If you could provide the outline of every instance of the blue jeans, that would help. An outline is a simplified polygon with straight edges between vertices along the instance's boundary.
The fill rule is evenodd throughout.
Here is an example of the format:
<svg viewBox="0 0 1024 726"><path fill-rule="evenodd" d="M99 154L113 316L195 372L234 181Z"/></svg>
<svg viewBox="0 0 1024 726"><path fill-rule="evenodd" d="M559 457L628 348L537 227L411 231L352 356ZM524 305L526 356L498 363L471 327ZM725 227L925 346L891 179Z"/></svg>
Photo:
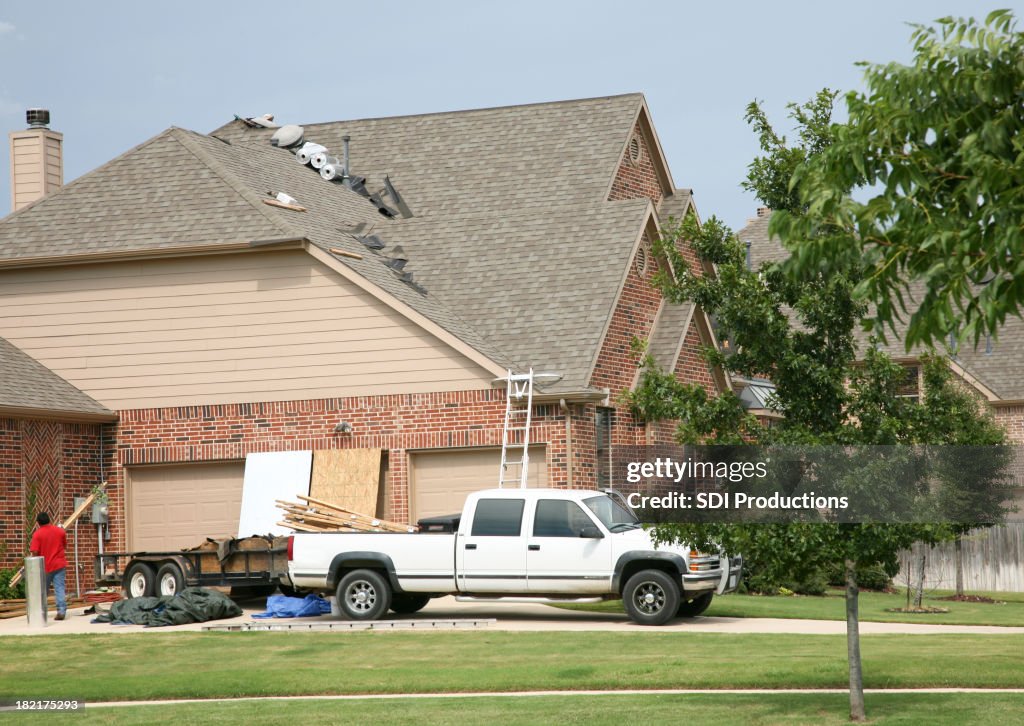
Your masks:
<svg viewBox="0 0 1024 726"><path fill-rule="evenodd" d="M52 584L54 590L57 608L59 614L65 614L67 605L66 602L66 567L52 572L46 573L47 587L47 595Z"/></svg>

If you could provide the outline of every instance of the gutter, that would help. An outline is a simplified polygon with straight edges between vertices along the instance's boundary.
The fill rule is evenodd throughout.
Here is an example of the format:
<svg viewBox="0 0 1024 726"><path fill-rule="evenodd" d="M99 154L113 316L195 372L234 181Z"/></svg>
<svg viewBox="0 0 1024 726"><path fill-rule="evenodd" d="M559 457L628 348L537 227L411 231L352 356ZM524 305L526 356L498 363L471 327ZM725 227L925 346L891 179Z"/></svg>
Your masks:
<svg viewBox="0 0 1024 726"><path fill-rule="evenodd" d="M0 406L0 417L54 420L70 423L112 423L119 419L118 415L113 412L102 413L62 411L63 410L25 407Z"/></svg>
<svg viewBox="0 0 1024 726"><path fill-rule="evenodd" d="M145 259L240 252L266 248L283 249L301 249L306 242L306 238L283 237L239 242L185 245L131 250L116 250L79 254L42 256L0 259L0 269L10 269L125 261Z"/></svg>

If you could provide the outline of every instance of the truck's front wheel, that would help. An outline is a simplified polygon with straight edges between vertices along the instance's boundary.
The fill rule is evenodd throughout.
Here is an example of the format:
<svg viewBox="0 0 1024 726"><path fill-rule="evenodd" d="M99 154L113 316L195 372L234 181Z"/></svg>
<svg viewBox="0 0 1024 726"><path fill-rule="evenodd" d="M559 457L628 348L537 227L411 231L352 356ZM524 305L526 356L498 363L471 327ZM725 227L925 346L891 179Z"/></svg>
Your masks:
<svg viewBox="0 0 1024 726"><path fill-rule="evenodd" d="M672 577L661 571L652 569L642 571L632 576L627 582L623 592L623 598L626 612L633 621L642 625L662 625L676 616L681 598L679 586Z"/></svg>
<svg viewBox="0 0 1024 726"><path fill-rule="evenodd" d="M361 569L352 571L344 576L338 586L336 594L340 609L347 618L353 620L376 620L388 611L391 604L391 589L384 577L372 570Z"/></svg>

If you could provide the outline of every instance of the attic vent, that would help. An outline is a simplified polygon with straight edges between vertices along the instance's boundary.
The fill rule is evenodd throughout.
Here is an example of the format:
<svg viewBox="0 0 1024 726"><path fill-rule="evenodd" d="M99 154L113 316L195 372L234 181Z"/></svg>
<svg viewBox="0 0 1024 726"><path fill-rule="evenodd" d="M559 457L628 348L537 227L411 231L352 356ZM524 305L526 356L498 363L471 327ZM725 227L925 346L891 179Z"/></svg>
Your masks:
<svg viewBox="0 0 1024 726"><path fill-rule="evenodd" d="M634 269L639 276L644 277L647 273L649 262L649 254L646 245L641 245L638 249L634 262Z"/></svg>
<svg viewBox="0 0 1024 726"><path fill-rule="evenodd" d="M638 137L634 136L630 140L628 146L628 156L630 163L635 166L639 164L642 158L642 146Z"/></svg>

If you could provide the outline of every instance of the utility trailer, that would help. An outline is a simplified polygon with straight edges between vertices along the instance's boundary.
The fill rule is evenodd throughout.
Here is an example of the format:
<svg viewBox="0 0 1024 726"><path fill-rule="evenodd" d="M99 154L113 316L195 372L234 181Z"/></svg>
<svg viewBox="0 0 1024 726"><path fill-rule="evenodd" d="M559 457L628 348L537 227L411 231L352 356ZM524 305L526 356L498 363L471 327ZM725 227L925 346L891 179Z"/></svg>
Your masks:
<svg viewBox="0 0 1024 726"><path fill-rule="evenodd" d="M188 586L231 587L232 596L241 597L269 595L279 586L279 578L287 572L287 537L250 537L218 541L208 540L194 549L160 552L110 552L97 555L95 559L96 581L98 585L121 585L129 597L173 595Z"/></svg>

